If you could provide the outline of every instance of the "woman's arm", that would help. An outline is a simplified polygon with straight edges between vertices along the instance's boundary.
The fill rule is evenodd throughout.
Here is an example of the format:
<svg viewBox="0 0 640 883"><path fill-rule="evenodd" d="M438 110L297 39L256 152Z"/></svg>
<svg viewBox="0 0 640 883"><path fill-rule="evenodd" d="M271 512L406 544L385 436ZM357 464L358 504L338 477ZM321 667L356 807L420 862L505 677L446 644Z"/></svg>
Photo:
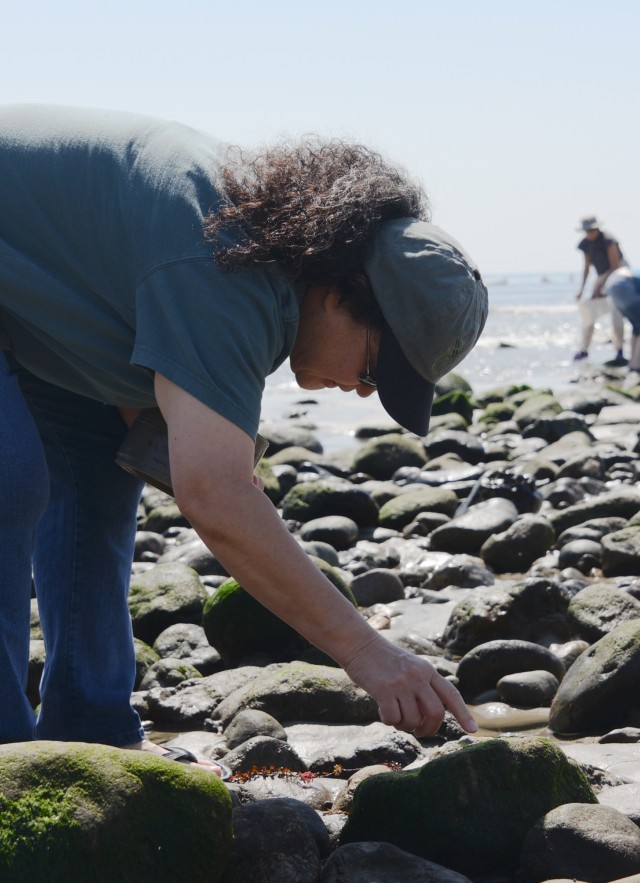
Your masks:
<svg viewBox="0 0 640 883"><path fill-rule="evenodd" d="M376 700L382 721L423 736L437 731L447 706L466 730L473 731L477 728L458 691L425 660L392 644L377 632L317 569L286 528L273 505L252 483L254 441L236 426L160 375L156 375L156 398L168 425L172 482L178 506L205 543L232 575L261 603L340 664L350 677Z"/></svg>

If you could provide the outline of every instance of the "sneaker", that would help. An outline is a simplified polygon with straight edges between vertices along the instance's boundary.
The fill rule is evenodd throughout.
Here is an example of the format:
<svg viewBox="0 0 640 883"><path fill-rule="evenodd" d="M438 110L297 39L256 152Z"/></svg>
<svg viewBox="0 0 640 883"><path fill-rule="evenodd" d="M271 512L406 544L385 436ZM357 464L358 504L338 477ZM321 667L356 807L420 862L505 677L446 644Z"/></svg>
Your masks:
<svg viewBox="0 0 640 883"><path fill-rule="evenodd" d="M574 361L579 361L588 358L588 352L585 350L581 350L576 353L573 358Z"/></svg>

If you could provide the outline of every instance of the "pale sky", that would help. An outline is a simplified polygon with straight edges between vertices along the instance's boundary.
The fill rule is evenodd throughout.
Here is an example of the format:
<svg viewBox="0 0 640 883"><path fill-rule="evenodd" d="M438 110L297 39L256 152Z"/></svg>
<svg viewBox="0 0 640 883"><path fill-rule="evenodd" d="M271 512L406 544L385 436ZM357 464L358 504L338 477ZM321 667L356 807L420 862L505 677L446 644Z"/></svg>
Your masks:
<svg viewBox="0 0 640 883"><path fill-rule="evenodd" d="M133 110L181 121L229 141L253 146L285 136L314 132L357 140L375 147L422 182L432 199L433 220L459 239L486 273L576 271L582 267L575 229L580 216L595 213L618 238L630 262L640 266L640 80L640 3L636 0L484 0L378 2L374 0L180 0L55 0L6 0L2 5L2 51L0 55L0 103L35 101Z"/></svg>

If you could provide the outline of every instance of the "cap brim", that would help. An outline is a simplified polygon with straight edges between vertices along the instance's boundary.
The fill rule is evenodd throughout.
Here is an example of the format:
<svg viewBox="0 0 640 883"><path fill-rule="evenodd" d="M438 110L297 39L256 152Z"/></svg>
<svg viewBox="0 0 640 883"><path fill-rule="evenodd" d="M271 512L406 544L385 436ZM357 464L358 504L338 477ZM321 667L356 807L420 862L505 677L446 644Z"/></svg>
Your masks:
<svg viewBox="0 0 640 883"><path fill-rule="evenodd" d="M375 373L379 398L381 403L388 414L403 427L419 436L425 436L428 431L435 386L420 375L411 365L389 327L385 326L381 334Z"/></svg>

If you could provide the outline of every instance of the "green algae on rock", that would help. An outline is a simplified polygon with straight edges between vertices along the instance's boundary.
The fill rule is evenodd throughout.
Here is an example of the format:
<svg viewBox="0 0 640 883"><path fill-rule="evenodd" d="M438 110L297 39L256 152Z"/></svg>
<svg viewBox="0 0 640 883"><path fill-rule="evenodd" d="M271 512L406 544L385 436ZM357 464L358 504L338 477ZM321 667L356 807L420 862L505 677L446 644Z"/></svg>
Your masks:
<svg viewBox="0 0 640 883"><path fill-rule="evenodd" d="M136 665L136 672L134 689L138 689L142 680L152 665L160 660L159 654L150 646L145 642L138 638L134 638L134 645Z"/></svg>
<svg viewBox="0 0 640 883"><path fill-rule="evenodd" d="M472 874L500 871L517 863L522 843L528 831L547 811L565 803L597 803L597 799L583 772L550 740L511 737L476 741L447 749L419 769L373 776L362 782L356 790L350 815L342 832L341 843L364 841L384 841L461 873Z"/></svg>
<svg viewBox="0 0 640 883"><path fill-rule="evenodd" d="M177 880L216 882L220 879L229 856L232 838L230 793L217 776L146 753L80 743L34 742L0 745L0 879L17 883L90 881L94 883L173 883Z"/></svg>
<svg viewBox="0 0 640 883"><path fill-rule="evenodd" d="M640 675L640 619L634 619L619 626L600 639L578 657L568 671L551 705L549 727L553 732L564 734L603 732L627 725L630 717L640 711L640 696L638 690Z"/></svg>
<svg viewBox="0 0 640 883"><path fill-rule="evenodd" d="M334 663L310 645L309 641L257 601L234 578L225 581L206 602L203 613L203 626L208 641L218 651L225 667L234 667L259 654L263 654L273 661L288 661L312 654L313 658L322 661L324 665ZM357 603L348 585L335 568L316 556L310 556L312 560L344 597L357 607Z"/></svg>
<svg viewBox="0 0 640 883"><path fill-rule="evenodd" d="M399 530L414 521L418 514L425 511L452 516L460 502L454 491L444 488L424 486L402 494L389 500L382 505L379 514L379 522L380 526Z"/></svg>
<svg viewBox="0 0 640 883"><path fill-rule="evenodd" d="M361 688L356 686L342 669L296 661L284 664L274 664L264 668L248 682L221 701L213 712L212 717L226 727L241 710L254 709L266 712L281 722L292 721L328 723L367 723L378 720L377 703Z"/></svg>
<svg viewBox="0 0 640 883"><path fill-rule="evenodd" d="M576 637L585 640L591 644L597 641L625 622L640 618L640 602L629 593L612 585L603 582L589 585L574 595L569 604L567 617Z"/></svg>
<svg viewBox="0 0 640 883"><path fill-rule="evenodd" d="M486 406L478 418L478 422L483 424L492 425L497 424L501 422L510 420L513 416L516 410L516 406L508 402L500 401L498 402L492 402L486 405Z"/></svg>
<svg viewBox="0 0 640 883"><path fill-rule="evenodd" d="M474 407L474 401L470 393L453 389L435 398L432 405L432 414L436 416L451 413L456 413L460 415L467 425L472 422Z"/></svg>
<svg viewBox="0 0 640 883"><path fill-rule="evenodd" d="M205 589L196 571L181 562L156 564L152 569L132 576L128 601L135 636L151 645L163 630L177 623L200 624L203 609L207 596Z"/></svg>
<svg viewBox="0 0 640 883"><path fill-rule="evenodd" d="M361 527L373 526L377 524L378 516L378 506L367 492L343 479L333 478L298 483L285 496L282 501L282 514L284 519L292 519L303 523L318 518L330 515L341 515L351 518Z"/></svg>
<svg viewBox="0 0 640 883"><path fill-rule="evenodd" d="M512 418L521 430L535 420L544 417L552 417L562 412L562 407L560 403L552 393L540 390L535 390L531 395L527 395L525 399L516 409Z"/></svg>
<svg viewBox="0 0 640 883"><path fill-rule="evenodd" d="M181 512L174 500L167 496L163 501L149 511L139 526L140 529L161 534L166 530L172 527L188 527L189 523L186 518Z"/></svg>
<svg viewBox="0 0 640 883"><path fill-rule="evenodd" d="M425 465L428 459L423 445L415 438L408 437L400 433L392 433L380 437L365 444L355 455L352 464L352 471L366 473L376 479L387 480L401 467L421 467Z"/></svg>
<svg viewBox="0 0 640 883"><path fill-rule="evenodd" d="M259 461L254 470L254 474L264 482L264 493L274 504L278 503L283 495L280 487L280 483L273 471L271 462L268 458L264 458Z"/></svg>

